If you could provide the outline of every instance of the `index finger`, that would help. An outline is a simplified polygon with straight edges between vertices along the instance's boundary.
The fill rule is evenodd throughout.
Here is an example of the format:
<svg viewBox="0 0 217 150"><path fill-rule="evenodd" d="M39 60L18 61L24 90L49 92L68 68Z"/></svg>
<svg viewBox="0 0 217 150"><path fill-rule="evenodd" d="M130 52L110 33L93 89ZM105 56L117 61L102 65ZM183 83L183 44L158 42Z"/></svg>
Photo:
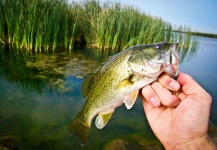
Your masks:
<svg viewBox="0 0 217 150"><path fill-rule="evenodd" d="M162 86L163 86L168 89L172 91L178 91L180 89L180 85L179 82L173 79L168 75L166 74L162 74L159 78L158 80Z"/></svg>

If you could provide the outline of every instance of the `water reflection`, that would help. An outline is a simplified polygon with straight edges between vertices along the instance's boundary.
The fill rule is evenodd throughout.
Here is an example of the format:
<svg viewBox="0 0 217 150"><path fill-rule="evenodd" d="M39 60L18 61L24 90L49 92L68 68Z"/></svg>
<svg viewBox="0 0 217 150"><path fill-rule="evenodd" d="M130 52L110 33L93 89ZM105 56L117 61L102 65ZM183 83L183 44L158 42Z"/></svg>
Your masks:
<svg viewBox="0 0 217 150"><path fill-rule="evenodd" d="M181 43L183 44L181 45L180 46L179 50L180 54L180 58L181 62L186 61L190 59L192 59L192 57L196 54L199 49L199 41L198 37L192 36L189 37L191 38L187 37L188 38L189 38L186 42L184 39L186 38L182 39L185 41Z"/></svg>
<svg viewBox="0 0 217 150"><path fill-rule="evenodd" d="M83 149L78 145L77 141L67 134L67 127L73 116L75 116L82 107L84 100L81 96L80 90L80 86L83 80L83 77L95 71L100 66L103 59L111 53L98 53L93 58L93 54L97 51L87 49L82 52L75 51L72 53L63 50L55 53L34 53L1 47L0 52L0 79L0 96L1 94L0 103L0 130L2 131L0 134L0 149L2 142L10 142L6 144L20 143L25 149L34 148L51 149L52 147L55 149L73 149ZM88 147L98 148L105 140L93 145L91 143ZM98 140L94 137L92 143Z"/></svg>
<svg viewBox="0 0 217 150"><path fill-rule="evenodd" d="M116 51L101 51L89 49L88 48L70 53L64 50L54 52L38 53L22 51L1 47L0 50L0 111L0 143L7 141L14 143L25 149L101 149L103 148L108 149L116 145L122 143L125 147L129 147L145 148L137 143L143 143L147 149L147 143L150 147L163 148L152 132L145 117L142 105L139 99L131 110L127 110L124 106L117 109L108 125L103 130L99 130L92 124L89 142L85 147L81 147L77 142L77 140L66 133L67 128L72 119L80 110L85 101L82 97L80 91L80 87L84 77L93 72L110 56L114 55ZM193 65L202 66L201 58L197 55L201 53L201 47L206 47L207 43L199 43L192 39L188 45L181 43L179 47L182 63L181 64L181 70L193 74L196 69ZM213 103L212 115L214 122L216 126L216 100ZM201 83L213 94L214 99L216 99L216 88L212 89L206 84ZM209 78L196 78L200 81L209 83L217 80L214 78L208 82ZM208 76L212 75L215 68L210 69L203 67L206 71ZM206 56L202 54L203 60L207 62L211 60L211 56ZM192 62L190 65L188 61ZM211 55L216 53L212 52Z"/></svg>
<svg viewBox="0 0 217 150"><path fill-rule="evenodd" d="M21 89L27 91L36 91L39 93L46 89L51 91L55 89L60 92L70 92L73 88L73 82L68 82L71 76L73 77L82 78L95 71L100 67L102 62L109 58L109 57L114 55L119 51L112 51L104 50L106 51L96 50L86 48L81 51L76 51L70 53L66 50L58 51L54 53L53 51L47 51L44 53L36 53L28 51L22 51L7 47L0 47L0 57L3 59L0 59L0 76L6 79L10 82L14 84ZM198 49L198 42L195 38L185 34L175 33L172 34L179 34L173 36L178 38L170 39L170 42L180 42L179 47L181 61L191 58L195 54Z"/></svg>
<svg viewBox="0 0 217 150"><path fill-rule="evenodd" d="M171 39L170 37L169 42L174 43L179 43L179 48L180 58L181 62L185 61L189 59L193 56L194 56L197 51L199 48L200 43L199 42L199 37L195 36L191 36L190 34L186 33L172 32L171 35Z"/></svg>
<svg viewBox="0 0 217 150"><path fill-rule="evenodd" d="M65 51L58 52L54 53L38 53L38 54L27 51L23 51L1 47L0 54L1 57L0 62L1 69L0 70L0 76L6 79L10 82L14 84L24 91L36 91L40 93L45 89L50 90L56 89L57 90L63 92L71 91L73 87L73 82L68 82L68 80L71 80L70 77L82 78L88 74L94 72L98 67L101 64L93 59L86 58L82 53L76 52L72 54Z"/></svg>

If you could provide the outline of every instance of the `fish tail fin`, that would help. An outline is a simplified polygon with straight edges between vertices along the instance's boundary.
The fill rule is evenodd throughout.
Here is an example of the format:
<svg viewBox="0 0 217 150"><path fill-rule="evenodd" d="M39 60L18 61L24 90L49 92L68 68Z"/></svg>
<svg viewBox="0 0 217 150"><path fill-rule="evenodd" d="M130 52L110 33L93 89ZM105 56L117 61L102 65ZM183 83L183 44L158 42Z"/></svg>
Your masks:
<svg viewBox="0 0 217 150"><path fill-rule="evenodd" d="M82 145L84 145L87 141L89 136L90 126L91 125L88 125L83 122L79 119L79 116L77 116L68 127L68 132L72 135L76 136L78 140L79 140Z"/></svg>

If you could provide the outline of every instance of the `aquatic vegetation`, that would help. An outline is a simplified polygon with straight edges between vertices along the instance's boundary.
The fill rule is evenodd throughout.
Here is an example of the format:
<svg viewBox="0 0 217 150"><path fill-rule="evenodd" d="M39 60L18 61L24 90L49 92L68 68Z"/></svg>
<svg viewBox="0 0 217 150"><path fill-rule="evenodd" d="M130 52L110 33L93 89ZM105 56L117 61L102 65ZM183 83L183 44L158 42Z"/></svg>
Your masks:
<svg viewBox="0 0 217 150"><path fill-rule="evenodd" d="M34 53L30 51L22 51L10 48L10 50L5 47L0 47L0 77L4 78L11 82L15 85L20 89L26 91L35 91L39 93L43 93L45 89L51 92L55 91L59 93L65 93L73 91L78 81L82 81L82 78L95 71L100 64L93 59L88 59L83 55L75 52L71 56L69 52L59 52L51 53L50 54L51 50L44 53L43 52L39 53Z"/></svg>
<svg viewBox="0 0 217 150"><path fill-rule="evenodd" d="M133 45L139 44L156 43L161 41L170 42L171 39L175 39L180 36L179 34L184 30L179 30L178 34L172 34L173 29L171 25L160 18L154 17L131 6L122 4L118 2L101 2L98 0L84 0L79 2L73 1L69 4L66 0L0 0L0 44L9 44L16 48L22 49L39 51L51 49L54 50L58 47L63 47L70 50L74 47L75 43L83 44L84 43L88 46L100 49L105 49L120 50Z"/></svg>
<svg viewBox="0 0 217 150"><path fill-rule="evenodd" d="M171 42L178 42L179 44L179 50L180 58L181 62L189 59L192 58L198 49L199 44L199 40L198 37L194 36L192 36L190 28L185 26L183 27L181 26L173 32L170 32L171 36L169 40Z"/></svg>
<svg viewBox="0 0 217 150"><path fill-rule="evenodd" d="M87 22L84 29L84 37L87 42L88 46L96 47L100 49L109 49L118 50L123 49L130 46L143 43L144 44L151 43L155 43L160 41L164 41L166 35L169 35L164 32L165 28L168 25L160 18L153 17L144 13L142 13L137 9L131 6L127 5L122 5L119 3L111 3L107 2L102 4L97 1L89 0L82 4L84 5L82 15Z"/></svg>
<svg viewBox="0 0 217 150"><path fill-rule="evenodd" d="M0 11L3 13L0 13L0 42L4 44L8 44L20 49L25 49L30 50L35 49L35 51L43 49L47 50L50 48L54 49L58 46L65 45L65 47L71 49L73 46L73 42L75 35L76 21L77 23L76 13L73 8L69 5L63 0L15 0L2 0L0 3ZM62 40L67 38L67 42Z"/></svg>
<svg viewBox="0 0 217 150"><path fill-rule="evenodd" d="M87 48L75 50L71 53L66 50L56 51L49 50L35 53L34 51L22 51L5 47L0 47L0 92L1 96L0 101L0 124L0 142L8 143L8 140L11 144L18 143L24 149L57 149L110 149L110 146L123 146L130 149L134 148L133 146L149 149L154 148L160 144L152 132L145 117L143 105L141 100L137 100L130 112L126 110L125 106L119 107L112 116L113 121L110 122L103 132L94 127L91 130L91 136L85 148L79 145L76 139L68 135L66 131L70 120L74 116L79 112L85 101L82 97L80 90L82 79L79 79L90 73L93 73L95 69L99 67L102 62L117 51L103 50L95 50ZM192 48L184 49L180 43L180 49L182 53L186 52L186 57L190 60L182 63L181 70L189 72L209 91L213 98L211 113L211 120L216 128L217 122L216 87L216 55L215 51L216 39L200 38L201 42L200 47L194 50ZM217 143L217 135L214 128L210 130L209 136ZM192 60L189 56L195 57ZM61 88L64 84L64 89Z"/></svg>

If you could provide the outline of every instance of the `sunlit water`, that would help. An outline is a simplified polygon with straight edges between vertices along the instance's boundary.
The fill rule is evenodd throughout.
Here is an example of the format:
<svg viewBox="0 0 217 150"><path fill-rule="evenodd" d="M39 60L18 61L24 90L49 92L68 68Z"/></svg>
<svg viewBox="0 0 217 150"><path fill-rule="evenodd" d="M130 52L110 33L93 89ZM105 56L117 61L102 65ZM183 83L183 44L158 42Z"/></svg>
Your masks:
<svg viewBox="0 0 217 150"><path fill-rule="evenodd" d="M86 146L81 146L75 137L71 136L67 133L67 127L75 116L81 109L84 103L85 99L83 99L80 91L80 87L84 76L92 72L101 65L101 62L106 60L111 55L115 53L101 52L86 49L84 52L74 52L70 53L66 51L52 53L30 53L12 50L8 51L3 48L0 51L0 148L2 143L25 149L101 149L105 148L113 141L117 139L122 139L129 142L131 146L138 149L141 148L136 142L138 143L159 145L146 120L140 99L138 99L132 109L128 110L123 106L117 108L110 121L104 128L100 130L96 128L93 121L88 142ZM212 95L213 99L211 114L211 121L216 127L217 123L217 39L205 38L200 38L200 43L194 52L189 52L183 60L180 66L180 71L185 72L190 74Z"/></svg>

